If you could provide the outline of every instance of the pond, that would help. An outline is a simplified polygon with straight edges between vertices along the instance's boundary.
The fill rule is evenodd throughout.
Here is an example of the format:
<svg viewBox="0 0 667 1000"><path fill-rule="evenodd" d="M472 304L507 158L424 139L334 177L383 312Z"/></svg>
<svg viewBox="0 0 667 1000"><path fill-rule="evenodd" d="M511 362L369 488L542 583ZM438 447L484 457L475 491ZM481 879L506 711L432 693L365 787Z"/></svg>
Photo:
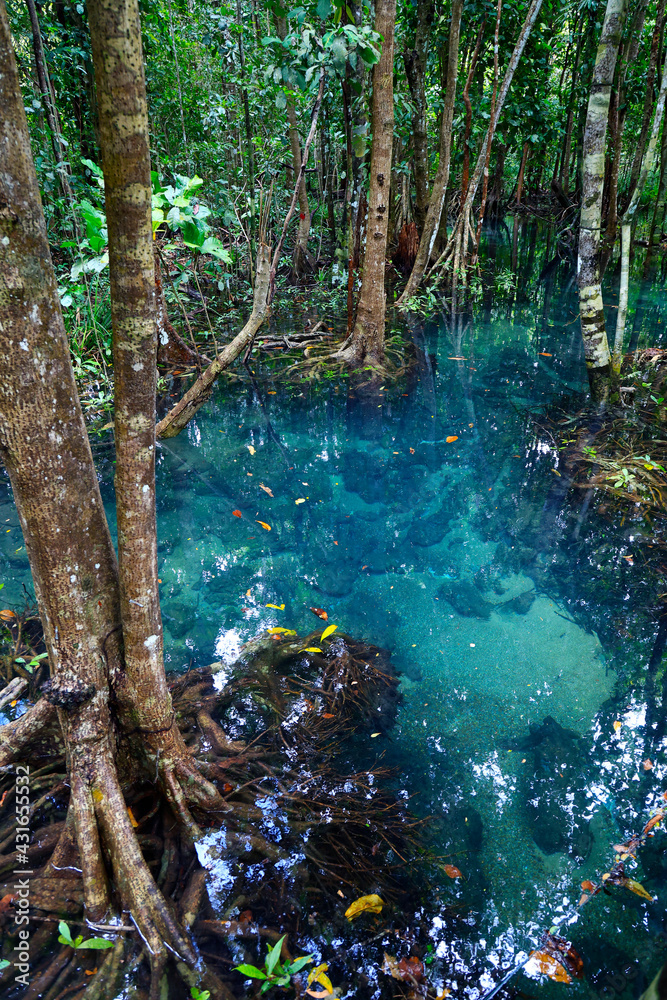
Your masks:
<svg viewBox="0 0 667 1000"><path fill-rule="evenodd" d="M647 752L640 684L658 628L648 610L656 595L642 590L640 550L650 539L633 518L611 517L562 484L561 455L550 419L575 414L586 404L586 390L571 253L546 246L538 226L521 224L515 245L501 230L488 246L496 271L512 277L482 288L474 317L432 317L404 328L416 361L403 379L370 388L324 374L317 383L273 381L266 354L256 355L251 379L226 380L183 434L158 448L159 567L167 665L172 671L234 657L244 642L271 626L309 633L319 624L310 608L323 609L340 630L388 649L402 677L398 723L388 735L363 734L367 753L394 767L415 812L427 818L424 838L437 857L461 870L463 879L431 875L423 894L442 985L457 994L478 998L497 981L496 969L513 967L579 901L582 880L598 880L614 861L614 846L640 830L662 798L666 771L664 745ZM664 960L665 863L661 832L646 846L632 875L654 895L653 904L621 888L592 900L566 932L584 961L586 978L567 987L545 980L540 989L582 996L636 996ZM16 601L29 576L17 520L6 486L0 517L7 523L0 545L6 602ZM665 307L654 288L644 291L637 335L659 346ZM109 516L113 525L112 463L103 444L96 454ZM514 983L531 995L538 986L519 974ZM606 298L614 303L613 277Z"/></svg>

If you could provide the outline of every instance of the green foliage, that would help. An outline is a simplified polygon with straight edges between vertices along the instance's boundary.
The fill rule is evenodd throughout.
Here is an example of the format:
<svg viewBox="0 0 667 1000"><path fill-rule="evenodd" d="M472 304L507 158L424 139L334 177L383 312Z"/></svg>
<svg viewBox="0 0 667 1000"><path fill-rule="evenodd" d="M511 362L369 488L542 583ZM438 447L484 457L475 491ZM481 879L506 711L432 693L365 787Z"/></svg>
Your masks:
<svg viewBox="0 0 667 1000"><path fill-rule="evenodd" d="M211 992L207 990L201 991L196 987L192 986L190 990L190 993L192 1000L210 1000Z"/></svg>
<svg viewBox="0 0 667 1000"><path fill-rule="evenodd" d="M91 938L84 940L82 935L79 935L75 938L72 937L68 924L64 921L60 921L58 941L62 944L67 945L76 950L90 949L101 950L113 948L115 943L104 938Z"/></svg>
<svg viewBox="0 0 667 1000"><path fill-rule="evenodd" d="M281 963L280 954L286 935L283 935L267 952L263 970L251 964L242 964L234 968L246 977L262 981L260 993L264 993L275 986L284 988L290 985L291 977L299 972L308 964L314 962L314 955L303 956L290 963Z"/></svg>

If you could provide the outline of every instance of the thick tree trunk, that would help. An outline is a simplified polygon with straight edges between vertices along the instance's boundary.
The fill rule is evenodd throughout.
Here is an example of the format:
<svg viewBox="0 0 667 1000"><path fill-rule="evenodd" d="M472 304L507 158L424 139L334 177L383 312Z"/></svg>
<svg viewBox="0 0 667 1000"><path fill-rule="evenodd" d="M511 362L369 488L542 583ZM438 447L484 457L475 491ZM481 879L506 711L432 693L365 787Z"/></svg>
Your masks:
<svg viewBox="0 0 667 1000"><path fill-rule="evenodd" d="M493 86L490 109L490 120L494 123L499 71L499 34L502 6L502 0L498 0L494 36L494 46L493 50L494 64ZM483 174L481 201L476 234L476 244L479 245L480 237L485 214L488 189L489 169L492 141L492 136L487 144Z"/></svg>
<svg viewBox="0 0 667 1000"><path fill-rule="evenodd" d="M599 256L601 232L601 212L605 166L605 144L610 97L625 14L625 0L608 0L592 80L583 143L583 159L582 200L578 254L578 276L581 326L586 361L593 398L597 401L605 400L608 391L611 361L606 332L601 286Z"/></svg>
<svg viewBox="0 0 667 1000"><path fill-rule="evenodd" d="M426 123L426 67L429 45L429 35L432 27L433 7L433 0L418 0L417 9L417 23L413 48L405 50L403 59L414 110L412 117L413 169L415 184L415 220L419 234L422 233L428 207L429 172L428 139Z"/></svg>
<svg viewBox="0 0 667 1000"><path fill-rule="evenodd" d="M465 130L463 144L464 151L461 184L461 203L465 201L469 183L470 149L470 139L472 124L472 106L469 95L469 90L474 78L483 39L484 29L486 21L484 20L480 28L473 53L462 96L466 110L465 117ZM451 27L450 29L450 49L451 47ZM459 19L459 31L460 29L460 17Z"/></svg>
<svg viewBox="0 0 667 1000"><path fill-rule="evenodd" d="M121 904L130 914L156 956L163 953L165 941L188 961L194 962L193 950L177 928L141 855L119 785L114 760L114 727L109 704L109 675L121 672L119 596L116 560L106 520L73 374L46 233L4 0L0 2L0 187L0 347L5 361L0 382L0 449L11 480L40 610L52 676L48 698L57 709L68 750L71 812L78 840L88 918L99 919L111 906L111 894L102 854L107 851ZM43 709L41 703L24 717L23 731ZM7 742L3 740L0 758L7 762Z"/></svg>
<svg viewBox="0 0 667 1000"><path fill-rule="evenodd" d="M618 313L613 355L613 370L618 373L621 367L623 342L628 306L629 272L632 226L646 181L654 166L657 155L658 136L664 115L667 92L667 56L666 56L650 139L645 157L632 198L621 223L622 240L621 257L621 270Z"/></svg>
<svg viewBox="0 0 667 1000"><path fill-rule="evenodd" d="M383 38L381 57L373 69L372 120L372 141L368 217L362 283L354 329L334 357L353 365L367 361L381 366L384 355L384 335L386 300L384 281L389 213L388 208L392 158L394 113L393 98L393 64L396 0L377 0L375 11L375 29Z"/></svg>
<svg viewBox="0 0 667 1000"><path fill-rule="evenodd" d="M421 236L417 256L407 283L397 305L403 307L419 287L429 259L439 228L445 202L450 169L452 126L458 68L458 58L462 4L462 0L453 0L449 42L446 91L440 131L439 163L434 182L424 227ZM481 38L480 32L473 57L472 73L478 57Z"/></svg>

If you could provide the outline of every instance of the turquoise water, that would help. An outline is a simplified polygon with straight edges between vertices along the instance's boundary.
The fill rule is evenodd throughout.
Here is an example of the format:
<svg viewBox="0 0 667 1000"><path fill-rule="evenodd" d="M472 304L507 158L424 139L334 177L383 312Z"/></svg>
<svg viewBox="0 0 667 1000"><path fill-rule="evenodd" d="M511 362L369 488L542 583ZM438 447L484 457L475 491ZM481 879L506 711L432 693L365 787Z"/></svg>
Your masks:
<svg viewBox="0 0 667 1000"><path fill-rule="evenodd" d="M539 280L534 233L528 229L517 251L518 287L486 287L474 318L436 318L405 329L415 362L404 379L369 388L335 377L296 385L272 380L265 354L254 360L255 379L227 380L181 436L157 448L159 562L167 667L174 670L235 657L241 645L266 627L281 626L307 633L319 624L309 608L321 607L341 630L388 648L403 678L398 724L381 747L418 813L428 817L426 841L465 878L435 878L426 893L440 987L474 998L493 986L498 968L510 968L579 899L581 880L598 878L614 860L612 845L639 831L666 787L664 747L651 752L651 770L645 769L644 709L637 681L650 655L657 625L647 611L651 599L623 554L647 542L629 522L605 520L560 485L560 456L547 414L574 414L585 404L586 388L570 263L564 258ZM620 889L591 901L568 933L585 962L586 979L566 988L578 996L635 996L664 958L664 835L659 834L630 873L658 897L653 904ZM16 601L29 573L15 513L6 489L0 515L6 526L0 546L6 602ZM113 521L111 450L101 444L97 456L108 513ZM563 985L516 978L526 993L563 991ZM512 250L500 235L495 263ZM654 306L645 310L641 323L657 323Z"/></svg>

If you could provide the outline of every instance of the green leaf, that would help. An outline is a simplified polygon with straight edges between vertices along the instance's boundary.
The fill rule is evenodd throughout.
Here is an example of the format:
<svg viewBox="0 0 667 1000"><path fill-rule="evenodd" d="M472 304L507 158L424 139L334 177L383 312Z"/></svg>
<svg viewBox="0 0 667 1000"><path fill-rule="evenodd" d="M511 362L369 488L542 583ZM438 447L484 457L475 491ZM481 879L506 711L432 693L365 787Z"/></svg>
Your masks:
<svg viewBox="0 0 667 1000"><path fill-rule="evenodd" d="M329 16L333 9L330 0L319 0L316 10L317 14L322 20L326 20Z"/></svg>
<svg viewBox="0 0 667 1000"><path fill-rule="evenodd" d="M287 971L291 974L295 974L300 971L308 964L314 961L314 955L307 955L299 958L286 967Z"/></svg>
<svg viewBox="0 0 667 1000"><path fill-rule="evenodd" d="M238 971L242 974L250 978L265 980L269 978L263 971L252 965L248 964L243 964L233 968L235 972Z"/></svg>
<svg viewBox="0 0 667 1000"><path fill-rule="evenodd" d="M59 932L59 943L69 944L72 948L74 944L68 924L64 921L60 921L58 926Z"/></svg>
<svg viewBox="0 0 667 1000"><path fill-rule="evenodd" d="M219 260L227 264L232 264L232 258L229 252L220 241L215 237L208 237L201 246L201 253L205 253L213 255Z"/></svg>
<svg viewBox="0 0 667 1000"><path fill-rule="evenodd" d="M269 951L265 963L266 970L270 974L272 973L278 963L283 942L284 942L286 935L283 935Z"/></svg>
<svg viewBox="0 0 667 1000"><path fill-rule="evenodd" d="M81 949L89 949L102 950L112 948L114 947L114 942L101 938L92 938L81 942L77 947Z"/></svg>
<svg viewBox="0 0 667 1000"><path fill-rule="evenodd" d="M3 960L0 960L0 970L2 970L6 968L10 965L9 961L5 959L1 959Z"/></svg>
<svg viewBox="0 0 667 1000"><path fill-rule="evenodd" d="M191 249L201 250L206 238L205 234L200 227L193 222L187 221L181 227L181 231L184 244Z"/></svg>

